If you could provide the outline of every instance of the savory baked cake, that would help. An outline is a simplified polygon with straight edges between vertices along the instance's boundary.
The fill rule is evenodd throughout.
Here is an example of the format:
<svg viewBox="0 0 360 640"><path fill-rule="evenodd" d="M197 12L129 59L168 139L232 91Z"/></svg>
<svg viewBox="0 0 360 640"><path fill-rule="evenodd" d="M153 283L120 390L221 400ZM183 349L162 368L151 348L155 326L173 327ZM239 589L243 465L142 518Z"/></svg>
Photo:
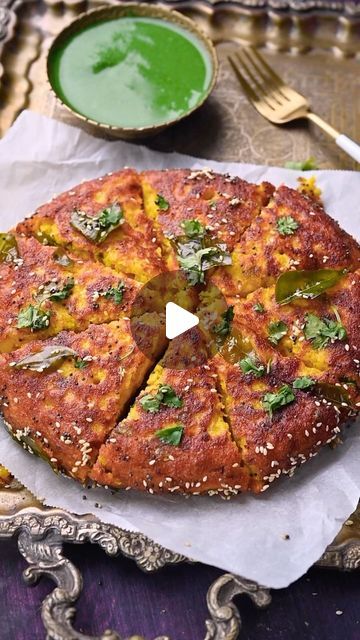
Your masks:
<svg viewBox="0 0 360 640"><path fill-rule="evenodd" d="M256 185L208 170L174 170L137 172L129 168L80 185L45 204L10 232L0 235L0 406L8 431L24 448L46 459L54 469L83 482L93 482L110 487L187 494L220 494L227 499L241 491L263 492L280 474L290 475L325 444L335 445L344 426L359 412L360 318L360 246L326 214L318 199L284 186ZM171 300L199 316L200 325L169 342L165 337L165 303Z"/></svg>

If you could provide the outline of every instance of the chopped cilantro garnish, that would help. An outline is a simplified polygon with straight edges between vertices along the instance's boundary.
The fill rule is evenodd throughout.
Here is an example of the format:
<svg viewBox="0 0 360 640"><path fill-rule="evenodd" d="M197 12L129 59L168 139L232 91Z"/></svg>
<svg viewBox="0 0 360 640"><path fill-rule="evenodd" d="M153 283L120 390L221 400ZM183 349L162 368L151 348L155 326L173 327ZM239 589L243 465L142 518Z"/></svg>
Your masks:
<svg viewBox="0 0 360 640"><path fill-rule="evenodd" d="M86 368L88 366L89 362L89 360L86 360L80 357L77 357L75 360L74 364L75 368L80 369Z"/></svg>
<svg viewBox="0 0 360 640"><path fill-rule="evenodd" d="M123 299L123 295L125 290L125 286L123 282L119 281L119 284L115 287L111 287L104 293L104 297L107 299L111 299L112 298L115 304L121 304L121 303Z"/></svg>
<svg viewBox="0 0 360 640"><path fill-rule="evenodd" d="M318 169L317 162L315 158L311 156L309 158L302 162L290 161L285 163L285 168L286 168L305 171L308 170L314 170Z"/></svg>
<svg viewBox="0 0 360 640"><path fill-rule="evenodd" d="M111 206L104 209L98 214L94 216L89 216L86 212L75 210L71 216L71 223L74 228L79 231L88 239L99 244L115 229L124 222L123 213L120 206L116 203Z"/></svg>
<svg viewBox="0 0 360 640"><path fill-rule="evenodd" d="M196 220L190 220L191 224L183 226L185 233L185 237L181 236L175 239L175 244L180 268L185 271L187 278L191 285L202 284L205 280L204 272L215 266L231 264L231 257L225 244L211 244L206 230L200 222ZM187 235L186 230L190 232L190 236Z"/></svg>
<svg viewBox="0 0 360 640"><path fill-rule="evenodd" d="M18 317L17 328L29 328L33 331L41 330L48 327L50 322L50 312L42 310L39 306L35 306L31 304L29 306L23 309L19 312Z"/></svg>
<svg viewBox="0 0 360 640"><path fill-rule="evenodd" d="M297 230L299 226L295 219L291 216L285 216L283 217L279 217L277 220L277 229L280 235L293 235L296 230Z"/></svg>
<svg viewBox="0 0 360 640"><path fill-rule="evenodd" d="M140 399L140 403L143 409L148 412L154 413L159 411L162 405L172 408L181 408L183 404L182 399L178 396L173 388L169 385L160 385L156 394L155 395L147 394Z"/></svg>
<svg viewBox="0 0 360 640"><path fill-rule="evenodd" d="M314 348L319 349L325 348L328 345L329 341L342 340L347 336L346 330L341 321L339 316L336 321L326 318L322 319L314 314L308 313L306 316L306 320L304 330L305 338L311 341Z"/></svg>
<svg viewBox="0 0 360 640"><path fill-rule="evenodd" d="M264 313L264 306L260 303L255 303L253 306L253 310L258 313Z"/></svg>
<svg viewBox="0 0 360 640"><path fill-rule="evenodd" d="M163 429L159 430L155 432L155 436L161 440L165 444L169 444L175 446L179 446L183 435L184 429L183 425L179 424L175 424L174 426L167 427Z"/></svg>
<svg viewBox="0 0 360 640"><path fill-rule="evenodd" d="M271 392L267 393L263 396L262 403L265 410L272 416L273 412L288 404L292 403L295 399L295 396L290 386L285 383L278 391L273 393Z"/></svg>
<svg viewBox="0 0 360 640"><path fill-rule="evenodd" d="M230 332L231 328L231 324L234 318L234 306L229 306L225 312L221 316L220 322L213 326L212 331L216 334L222 337L227 337Z"/></svg>
<svg viewBox="0 0 360 640"><path fill-rule="evenodd" d="M71 293L74 286L75 282L73 278L68 278L62 286L52 282L47 283L41 287L39 291L34 297L37 302L41 304L43 302L47 300L54 301L61 301L69 297Z"/></svg>
<svg viewBox="0 0 360 640"><path fill-rule="evenodd" d="M159 207L160 210L166 211L168 210L170 206L169 203L162 195L158 194L157 195L155 200L155 204Z"/></svg>
<svg viewBox="0 0 360 640"><path fill-rule="evenodd" d="M205 227L199 221L195 219L186 220L181 223L181 226L184 231L185 235L189 238L199 237L203 237L205 235L206 231Z"/></svg>
<svg viewBox="0 0 360 640"><path fill-rule="evenodd" d="M311 378L307 376L301 376L303 377L299 377L294 380L292 385L294 389L307 389L312 387L315 385L315 381Z"/></svg>
<svg viewBox="0 0 360 640"><path fill-rule="evenodd" d="M268 329L268 339L273 345L277 345L280 340L287 334L288 328L286 324L282 321L274 321L269 324Z"/></svg>
<svg viewBox="0 0 360 640"><path fill-rule="evenodd" d="M244 374L247 375L252 374L254 377L259 378L263 376L265 372L265 366L256 358L255 354L251 353L239 361L239 365Z"/></svg>

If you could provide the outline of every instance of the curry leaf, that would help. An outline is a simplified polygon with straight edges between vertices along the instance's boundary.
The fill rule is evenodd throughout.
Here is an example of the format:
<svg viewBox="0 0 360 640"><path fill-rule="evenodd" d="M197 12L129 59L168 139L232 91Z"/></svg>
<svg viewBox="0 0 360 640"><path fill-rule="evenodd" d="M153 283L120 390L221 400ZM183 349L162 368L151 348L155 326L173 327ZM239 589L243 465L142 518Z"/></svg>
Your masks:
<svg viewBox="0 0 360 640"><path fill-rule="evenodd" d="M281 304L286 304L298 297L314 299L325 291L339 282L347 270L321 269L312 271L310 270L288 271L280 275L276 282L275 295L276 301Z"/></svg>
<svg viewBox="0 0 360 640"><path fill-rule="evenodd" d="M18 252L16 238L12 235L8 233L0 233L0 263L5 262L11 262L18 257Z"/></svg>
<svg viewBox="0 0 360 640"><path fill-rule="evenodd" d="M330 402L336 404L351 406L351 402L349 396L344 388L335 384L325 383L317 383L315 390L318 395Z"/></svg>
<svg viewBox="0 0 360 640"><path fill-rule="evenodd" d="M10 365L17 369L27 369L32 371L41 372L52 367L58 366L64 358L73 357L77 356L76 352L72 349L62 345L53 345L45 347L40 351L31 354Z"/></svg>

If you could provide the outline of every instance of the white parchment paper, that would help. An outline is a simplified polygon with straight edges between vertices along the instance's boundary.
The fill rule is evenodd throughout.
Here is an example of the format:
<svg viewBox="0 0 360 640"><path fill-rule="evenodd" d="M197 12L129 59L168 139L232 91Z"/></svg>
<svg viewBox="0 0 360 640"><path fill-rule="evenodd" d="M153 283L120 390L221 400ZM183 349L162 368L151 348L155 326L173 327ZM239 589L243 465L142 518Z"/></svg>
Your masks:
<svg viewBox="0 0 360 640"><path fill-rule="evenodd" d="M228 570L274 588L284 587L302 575L321 555L356 506L360 495L360 438L357 424L348 430L344 445L333 451L327 450L300 469L294 477L281 480L265 493L257 497L243 495L226 502L219 498L166 496L161 497L125 492L114 496L102 489L87 490L68 479L56 476L45 463L23 451L7 434L4 429L0 429L0 459L24 485L47 504L79 513L94 513L103 520L131 530L139 530L162 545L196 560ZM109 142L93 138L80 130L29 112L23 112L0 144L0 231L6 230L52 196L80 182L126 166L132 166L138 169L151 168L210 166L219 171L226 171L252 181L268 180L276 184L283 182L295 187L299 172L262 166L204 161L183 155L157 153L143 147L119 141ZM341 171L317 171L317 180L323 191L326 208L346 230L359 238L360 204L360 173ZM289 534L290 540L284 540L284 534Z"/></svg>

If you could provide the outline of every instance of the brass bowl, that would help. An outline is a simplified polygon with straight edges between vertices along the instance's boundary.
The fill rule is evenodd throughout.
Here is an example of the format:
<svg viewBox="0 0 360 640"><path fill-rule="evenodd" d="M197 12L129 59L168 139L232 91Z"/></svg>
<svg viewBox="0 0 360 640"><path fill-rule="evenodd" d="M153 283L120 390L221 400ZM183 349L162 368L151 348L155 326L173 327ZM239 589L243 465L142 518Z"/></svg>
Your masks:
<svg viewBox="0 0 360 640"><path fill-rule="evenodd" d="M183 119L199 108L209 96L215 85L218 71L218 61L215 49L211 41L193 21L176 11L153 5L132 2L116 5L111 5L83 13L58 34L54 40L48 52L47 59L47 77L51 90L61 105L77 118L88 125L95 132L114 136L119 138L132 139L152 136L157 134L169 126ZM68 37L101 20L113 19L125 16L130 12L134 16L143 16L162 19L176 24L195 35L205 48L209 54L211 66L211 80L208 88L199 103L181 115L158 124L141 127L124 127L117 125L109 125L89 118L75 110L63 101L52 84L51 75L51 65L52 55L57 48L67 41Z"/></svg>

